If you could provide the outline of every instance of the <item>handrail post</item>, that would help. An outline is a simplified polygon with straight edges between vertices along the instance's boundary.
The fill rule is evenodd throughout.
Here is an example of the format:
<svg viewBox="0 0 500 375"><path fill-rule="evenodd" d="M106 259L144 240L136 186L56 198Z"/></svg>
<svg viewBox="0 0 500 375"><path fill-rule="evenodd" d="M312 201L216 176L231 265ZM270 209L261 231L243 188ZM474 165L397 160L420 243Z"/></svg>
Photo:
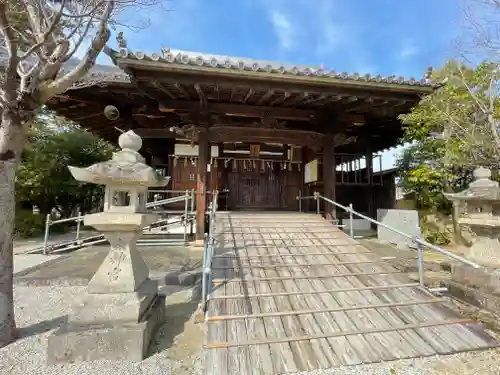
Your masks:
<svg viewBox="0 0 500 375"><path fill-rule="evenodd" d="M183 238L185 244L187 241L187 234L188 214L189 194L189 190L186 190L185 193L185 198L184 217L184 229Z"/></svg>
<svg viewBox="0 0 500 375"><path fill-rule="evenodd" d="M418 267L419 281L420 287L425 287L424 276L423 253L423 248L422 244L418 241L416 241L416 243L418 254ZM416 231L416 240L420 239L421 235L421 230L419 226L417 224Z"/></svg>
<svg viewBox="0 0 500 375"><path fill-rule="evenodd" d="M195 188L191 189L191 203L190 207L191 215L194 211L195 197L195 189L193 189Z"/></svg>
<svg viewBox="0 0 500 375"><path fill-rule="evenodd" d="M47 249L49 233L49 229L51 224L51 217L50 213L46 215L45 230L44 237L43 254L46 255L47 255Z"/></svg>
<svg viewBox="0 0 500 375"><path fill-rule="evenodd" d="M352 203L349 203L349 227L350 237L353 238L354 238L353 218L353 207Z"/></svg>
<svg viewBox="0 0 500 375"><path fill-rule="evenodd" d="M203 264L202 285L202 306L205 311L206 307L207 297L208 291L208 274L210 271L207 263L208 261L208 238L206 232L204 235L204 243Z"/></svg>
<svg viewBox="0 0 500 375"><path fill-rule="evenodd" d="M194 214L195 207L194 209L195 199L195 189L191 189L191 193L190 212L190 237L191 239L194 233L194 218L195 212Z"/></svg>
<svg viewBox="0 0 500 375"><path fill-rule="evenodd" d="M80 237L80 232L81 222L80 217L81 219L81 213L82 212L78 211L77 216L77 220L76 237L76 241L78 241Z"/></svg>
<svg viewBox="0 0 500 375"><path fill-rule="evenodd" d="M316 210L318 215L320 215L320 200L318 199L319 195L318 192L314 192L314 198L316 201Z"/></svg>

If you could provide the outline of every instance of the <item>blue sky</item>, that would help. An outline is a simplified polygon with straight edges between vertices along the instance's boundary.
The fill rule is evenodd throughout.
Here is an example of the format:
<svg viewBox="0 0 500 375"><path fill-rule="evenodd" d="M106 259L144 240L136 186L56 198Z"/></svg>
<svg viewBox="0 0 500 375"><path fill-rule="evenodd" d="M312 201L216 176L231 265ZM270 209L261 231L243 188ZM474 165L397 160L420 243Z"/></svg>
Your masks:
<svg viewBox="0 0 500 375"><path fill-rule="evenodd" d="M457 56L455 40L462 21L461 0L172 0L164 5L169 11L158 8L128 11L122 15L123 23L136 24L147 19L151 24L139 32L123 29L130 51L159 52L163 46L177 49L317 66L323 64L325 68L340 71L388 75L392 74L420 78L429 65L440 66L446 59ZM383 164L392 165L394 151L389 151Z"/></svg>

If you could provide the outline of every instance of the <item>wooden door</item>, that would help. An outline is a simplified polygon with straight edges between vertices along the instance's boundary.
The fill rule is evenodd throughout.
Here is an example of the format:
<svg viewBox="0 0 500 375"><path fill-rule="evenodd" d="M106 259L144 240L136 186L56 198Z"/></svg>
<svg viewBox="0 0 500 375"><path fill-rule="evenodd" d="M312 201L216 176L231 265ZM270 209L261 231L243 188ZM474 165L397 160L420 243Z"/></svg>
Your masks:
<svg viewBox="0 0 500 375"><path fill-rule="evenodd" d="M282 192L281 179L279 175L275 175L271 173L258 173L251 172L247 173L229 173L229 204L230 208L239 209L255 209L280 208L282 204L281 193Z"/></svg>

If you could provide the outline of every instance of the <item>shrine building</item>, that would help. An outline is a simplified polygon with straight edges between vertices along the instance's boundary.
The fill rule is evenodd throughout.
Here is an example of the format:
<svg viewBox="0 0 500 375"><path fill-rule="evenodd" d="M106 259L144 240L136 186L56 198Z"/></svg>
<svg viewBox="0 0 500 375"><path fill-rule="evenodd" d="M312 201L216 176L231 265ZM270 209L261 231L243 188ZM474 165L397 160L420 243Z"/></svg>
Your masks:
<svg viewBox="0 0 500 375"><path fill-rule="evenodd" d="M196 189L197 231L199 237L203 232L203 219L211 191L219 190L219 208L225 210L298 210L297 196L310 196L316 191L345 205L352 203L356 210L375 218L377 208L391 208L394 203L394 179L387 178L387 174L373 172L381 169L380 152L397 145L403 133L398 115L408 112L423 96L432 92L436 87L426 79L421 80L342 73L311 67L167 49L153 54L129 51L122 39L119 50L107 51L116 67L97 66L78 84L64 94L51 99L47 106L108 141L116 143L120 132L132 129L144 139L142 152L149 164L172 176L171 190ZM317 209L313 201L304 201L303 209ZM337 215L333 207L320 207L327 214Z"/></svg>

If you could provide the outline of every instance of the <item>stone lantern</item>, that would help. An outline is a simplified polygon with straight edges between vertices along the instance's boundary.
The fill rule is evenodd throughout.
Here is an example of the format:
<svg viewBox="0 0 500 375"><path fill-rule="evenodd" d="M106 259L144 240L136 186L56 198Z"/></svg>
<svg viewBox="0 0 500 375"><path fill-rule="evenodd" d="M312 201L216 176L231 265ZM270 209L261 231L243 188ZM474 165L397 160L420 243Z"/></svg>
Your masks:
<svg viewBox="0 0 500 375"><path fill-rule="evenodd" d="M84 302L68 318L67 324L56 331L48 338L48 362L67 362L102 359L121 360L143 360L155 327L162 317L164 305L157 292L157 282L149 279L149 269L136 248L136 241L142 234L142 229L157 220L157 215L146 212L147 187L168 185L170 177L159 177L154 169L144 163L144 159L138 152L142 145L142 139L131 130L119 136L119 145L122 150L114 153L111 160L95 164L86 168L69 167L74 178L79 181L106 185L104 212L86 215L84 219L84 224L95 228L104 234L110 244L109 253L89 283Z"/></svg>
<svg viewBox="0 0 500 375"><path fill-rule="evenodd" d="M500 267L500 188L498 182L491 180L491 170L484 168L477 168L474 172L474 181L469 185L468 189L458 193L445 194L445 196L455 204L460 203L464 204L464 212L462 216L459 220L459 224L468 226L476 237L475 241L465 257L481 265L496 267Z"/></svg>

